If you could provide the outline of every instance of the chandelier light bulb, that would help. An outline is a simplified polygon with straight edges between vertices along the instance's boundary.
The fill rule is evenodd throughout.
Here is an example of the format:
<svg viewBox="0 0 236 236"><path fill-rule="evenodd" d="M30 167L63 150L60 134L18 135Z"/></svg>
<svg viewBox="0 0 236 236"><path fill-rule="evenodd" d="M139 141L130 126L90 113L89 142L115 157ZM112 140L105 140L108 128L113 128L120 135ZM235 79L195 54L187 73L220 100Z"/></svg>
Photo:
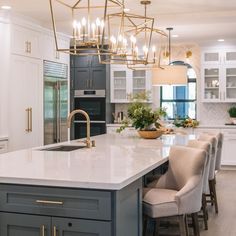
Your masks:
<svg viewBox="0 0 236 236"><path fill-rule="evenodd" d="M83 17L82 20L82 26L86 26L86 22L87 24L85 17Z"/></svg>
<svg viewBox="0 0 236 236"><path fill-rule="evenodd" d="M152 48L152 52L155 53L156 51L156 47L154 45Z"/></svg>
<svg viewBox="0 0 236 236"><path fill-rule="evenodd" d="M77 21L75 19L73 22L73 28L76 29L77 25Z"/></svg>
<svg viewBox="0 0 236 236"><path fill-rule="evenodd" d="M118 37L118 41L121 42L122 42L123 37L121 36L123 35L119 35Z"/></svg>
<svg viewBox="0 0 236 236"><path fill-rule="evenodd" d="M97 26L101 26L101 22L99 18L96 19L96 24Z"/></svg>

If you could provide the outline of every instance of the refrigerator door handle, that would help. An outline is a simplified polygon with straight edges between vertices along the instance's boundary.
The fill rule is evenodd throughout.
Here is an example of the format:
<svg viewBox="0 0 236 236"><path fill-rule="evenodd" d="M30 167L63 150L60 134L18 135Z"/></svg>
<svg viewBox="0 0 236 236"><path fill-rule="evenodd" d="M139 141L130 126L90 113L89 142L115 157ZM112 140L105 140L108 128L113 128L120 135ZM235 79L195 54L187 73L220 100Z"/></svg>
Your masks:
<svg viewBox="0 0 236 236"><path fill-rule="evenodd" d="M56 115L57 113L56 117L57 115L56 119L56 123L57 129L56 127L57 133L57 142L60 142L60 121L59 123L60 117L60 112L59 114L60 106L59 92L60 90L59 83L57 80L57 89L56 93L57 101L57 110Z"/></svg>
<svg viewBox="0 0 236 236"><path fill-rule="evenodd" d="M58 125L59 123L58 132L58 141L61 142L62 135L61 132L61 84L62 83L58 82L58 102L59 100L58 104L59 102L58 111Z"/></svg>

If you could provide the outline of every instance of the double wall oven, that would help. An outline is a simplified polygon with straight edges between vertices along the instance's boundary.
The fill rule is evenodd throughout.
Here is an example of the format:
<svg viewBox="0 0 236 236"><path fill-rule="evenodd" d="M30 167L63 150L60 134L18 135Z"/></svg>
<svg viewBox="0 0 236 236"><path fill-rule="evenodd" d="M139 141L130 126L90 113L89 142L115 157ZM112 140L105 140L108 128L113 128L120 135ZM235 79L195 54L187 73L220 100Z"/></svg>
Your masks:
<svg viewBox="0 0 236 236"><path fill-rule="evenodd" d="M91 136L93 136L106 133L106 105L105 90L75 90L74 97L74 109L81 109L87 112L90 118L91 124ZM82 115L78 114L75 115L74 124L74 138L76 139L86 137L86 123L85 119Z"/></svg>

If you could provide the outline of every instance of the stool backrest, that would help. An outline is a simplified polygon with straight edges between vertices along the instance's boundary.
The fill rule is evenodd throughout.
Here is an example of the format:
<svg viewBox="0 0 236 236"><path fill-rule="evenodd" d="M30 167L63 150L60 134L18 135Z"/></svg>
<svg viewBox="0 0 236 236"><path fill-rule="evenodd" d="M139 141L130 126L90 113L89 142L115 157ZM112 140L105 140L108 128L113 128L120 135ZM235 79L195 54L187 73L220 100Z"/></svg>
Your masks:
<svg viewBox="0 0 236 236"><path fill-rule="evenodd" d="M172 188L176 190L179 190L184 187L188 180L193 176L199 175L203 175L206 159L206 153L204 150L182 146L173 146L170 148L169 159L169 167L167 173L167 179L166 179L168 183L172 183Z"/></svg>
<svg viewBox="0 0 236 236"><path fill-rule="evenodd" d="M211 157L211 149L212 151L211 143L206 141L194 140L190 140L187 144L188 147L197 148L202 149L206 151L207 158L206 159L206 165L204 170L203 179L203 193L206 193L208 189L209 170L210 169Z"/></svg>
<svg viewBox="0 0 236 236"><path fill-rule="evenodd" d="M210 164L209 171L209 178L207 179L212 180L215 178L215 169L217 153L218 143L218 141L216 137L208 134L203 134L199 135L199 136L198 140L202 141L206 141L210 143L211 143L211 148L212 146L211 151Z"/></svg>

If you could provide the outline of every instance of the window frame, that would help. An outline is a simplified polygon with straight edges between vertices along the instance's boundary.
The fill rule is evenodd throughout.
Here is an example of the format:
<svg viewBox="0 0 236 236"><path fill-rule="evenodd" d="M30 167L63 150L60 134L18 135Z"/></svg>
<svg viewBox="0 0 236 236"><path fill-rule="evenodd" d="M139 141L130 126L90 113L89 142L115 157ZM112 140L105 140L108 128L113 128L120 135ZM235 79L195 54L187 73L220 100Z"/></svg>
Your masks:
<svg viewBox="0 0 236 236"><path fill-rule="evenodd" d="M195 99L163 99L163 86L161 86L160 91L160 107L163 108L162 105L165 102L173 103L176 102L189 103L194 102L196 103L195 110L195 118L192 119L197 119L197 78L188 78L188 84L190 83L194 83L196 84L196 88L195 92L196 96ZM182 61L174 61L170 64L173 65L185 65L189 68L187 69L193 69L193 67L189 64ZM170 118L168 117L169 120L174 120L178 117L172 117ZM177 119L183 120L187 117L181 117ZM172 86L175 87L177 86Z"/></svg>

